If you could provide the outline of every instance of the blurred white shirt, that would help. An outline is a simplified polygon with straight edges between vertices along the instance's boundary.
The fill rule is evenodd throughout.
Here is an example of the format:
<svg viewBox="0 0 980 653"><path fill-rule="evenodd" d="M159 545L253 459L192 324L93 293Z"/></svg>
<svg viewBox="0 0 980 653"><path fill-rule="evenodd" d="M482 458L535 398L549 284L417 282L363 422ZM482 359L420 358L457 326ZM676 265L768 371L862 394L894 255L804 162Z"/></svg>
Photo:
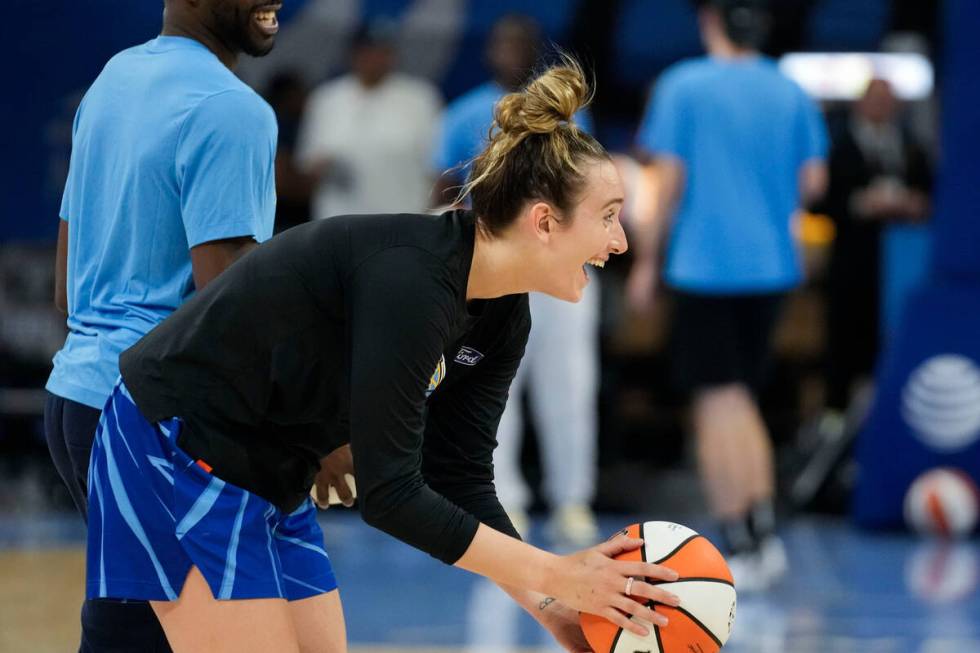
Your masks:
<svg viewBox="0 0 980 653"><path fill-rule="evenodd" d="M441 109L441 100L435 87L427 81L392 72L375 87L368 89L350 74L324 84L315 90L310 98L297 143L299 164L308 167L324 159L331 161L330 170L321 181L313 199L313 218L355 213L423 212L428 206L432 181L429 165Z"/></svg>

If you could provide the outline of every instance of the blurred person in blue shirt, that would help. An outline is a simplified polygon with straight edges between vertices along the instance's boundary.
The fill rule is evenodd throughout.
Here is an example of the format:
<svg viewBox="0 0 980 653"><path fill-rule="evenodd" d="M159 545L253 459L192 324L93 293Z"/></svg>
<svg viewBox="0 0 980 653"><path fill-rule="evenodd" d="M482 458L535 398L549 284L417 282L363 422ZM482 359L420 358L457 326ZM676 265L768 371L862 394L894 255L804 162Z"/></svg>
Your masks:
<svg viewBox="0 0 980 653"><path fill-rule="evenodd" d="M454 187L462 183L466 175L465 164L482 151L487 141L489 127L493 117L493 106L506 94L520 90L532 74L541 52L541 29L532 18L517 14L509 14L498 20L493 27L486 47L486 60L493 78L461 95L447 106L442 116L442 126L432 157L432 167L438 177L433 198L433 205L452 204L455 198ZM589 133L593 132L592 118L586 110L576 115L576 123Z"/></svg>
<svg viewBox="0 0 980 653"><path fill-rule="evenodd" d="M595 493L597 462L599 336L598 331L600 300L599 271L593 268L589 273L593 278L578 304L569 304L535 292L529 295L532 326L525 355L511 386L509 399L497 430L498 446L494 453L495 486L502 504L518 531L526 535L531 493L520 470L523 427L521 396L525 387L529 392L529 404L540 438L544 493L553 512L548 531L555 540L574 545L593 544L599 532L590 505ZM487 48L487 60L494 78L454 100L444 112L440 137L435 148L433 166L438 176L433 199L438 204L454 202L453 187L460 184L468 171L468 162L484 149L494 116L494 105L506 94L517 91L528 81L541 51L541 31L534 19L521 15L506 15L493 26ZM593 126L588 111L577 112L574 123L590 134Z"/></svg>
<svg viewBox="0 0 980 653"><path fill-rule="evenodd" d="M231 72L241 52L260 57L272 49L278 28L275 7L252 0L165 0L162 35L114 55L86 93L74 118L70 167L61 205L56 267L56 305L67 314L68 334L46 385L45 432L51 456L83 518L87 518L87 479L91 447L104 404L119 375L118 356L174 311L195 291L272 233L275 208L274 169L277 128L271 107ZM147 602L86 601L82 610L82 651L169 651L163 631Z"/></svg>
<svg viewBox="0 0 980 653"><path fill-rule="evenodd" d="M639 244L626 289L632 306L648 311L659 275L673 294L672 367L675 384L690 397L700 472L712 512L721 523L725 550L740 589L764 588L780 577L787 567L782 544L776 535L773 505L775 480L771 442L755 397L764 379L772 332L784 295L802 282L802 267L792 231L799 207L818 198L826 188L826 129L818 109L800 87L780 73L775 63L757 52L768 32L769 14L763 0L701 0L697 3L699 25L707 56L674 64L660 78L638 133L638 148L652 159L660 189L656 216L636 237ZM661 265L661 245L667 259Z"/></svg>

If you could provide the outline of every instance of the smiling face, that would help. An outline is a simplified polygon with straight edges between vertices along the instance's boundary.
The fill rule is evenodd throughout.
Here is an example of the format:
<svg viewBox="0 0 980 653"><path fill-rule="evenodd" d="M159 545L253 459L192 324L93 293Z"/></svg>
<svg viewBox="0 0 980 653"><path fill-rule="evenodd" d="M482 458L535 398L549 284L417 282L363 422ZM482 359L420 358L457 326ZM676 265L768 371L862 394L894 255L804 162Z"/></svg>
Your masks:
<svg viewBox="0 0 980 653"><path fill-rule="evenodd" d="M263 56L272 50L279 27L277 13L282 5L278 0L213 0L210 4L210 23L218 38L233 52L243 52L252 56Z"/></svg>
<svg viewBox="0 0 980 653"><path fill-rule="evenodd" d="M577 205L573 207L570 215L556 216L554 208L538 202L533 209L549 215L538 219L539 229L544 230L539 239L544 248L541 259L545 266L537 290L560 299L575 302L580 301L584 289L589 281L587 269L590 264L602 268L611 255L624 253L628 248L627 239L619 220L624 198L624 188L618 172L611 161L604 159L587 165L584 186Z"/></svg>

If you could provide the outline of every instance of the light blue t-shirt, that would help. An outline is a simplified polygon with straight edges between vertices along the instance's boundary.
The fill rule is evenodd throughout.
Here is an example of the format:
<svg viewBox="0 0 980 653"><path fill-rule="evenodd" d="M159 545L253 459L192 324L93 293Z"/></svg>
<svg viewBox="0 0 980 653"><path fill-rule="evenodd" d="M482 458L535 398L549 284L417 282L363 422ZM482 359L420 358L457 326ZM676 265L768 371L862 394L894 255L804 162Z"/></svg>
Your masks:
<svg viewBox="0 0 980 653"><path fill-rule="evenodd" d="M508 91L495 82L491 81L477 87L462 95L447 106L443 115L440 135L433 153L433 170L440 174L465 163L479 154L487 143L488 131L493 120L493 107ZM589 112L583 110L576 114L575 123L588 133L592 133L593 125ZM461 169L452 173L456 177L461 178L465 176L466 171Z"/></svg>
<svg viewBox="0 0 980 653"><path fill-rule="evenodd" d="M101 409L117 377L119 355L174 311L194 290L189 249L204 242L248 235L261 242L272 235L275 209L274 161L278 130L272 109L199 42L181 37L162 36L113 56L85 95L74 119L71 161L59 217L69 223L67 284L69 333L64 346L54 357L54 368L45 388L56 395Z"/></svg>
<svg viewBox="0 0 980 653"><path fill-rule="evenodd" d="M704 57L677 64L663 74L639 129L638 146L656 156L676 157L685 165L685 188L673 219L664 277L669 286L689 292L712 294L775 292L792 288L802 280L801 263L791 231L791 218L799 206L799 172L806 161L826 158L827 132L818 108L797 84L782 75L772 61L763 57L727 60Z"/></svg>

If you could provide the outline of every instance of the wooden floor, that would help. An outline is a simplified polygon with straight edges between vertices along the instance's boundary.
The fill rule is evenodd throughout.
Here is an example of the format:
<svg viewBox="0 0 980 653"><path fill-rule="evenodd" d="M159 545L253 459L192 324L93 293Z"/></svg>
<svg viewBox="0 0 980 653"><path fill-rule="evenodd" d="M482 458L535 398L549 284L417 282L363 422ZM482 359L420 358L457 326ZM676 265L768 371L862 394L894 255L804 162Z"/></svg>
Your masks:
<svg viewBox="0 0 980 653"><path fill-rule="evenodd" d="M22 550L7 550L0 553L0 649L5 653L63 653L77 649L79 638L79 611L84 593L84 553L78 546L70 549Z"/></svg>
<svg viewBox="0 0 980 653"><path fill-rule="evenodd" d="M783 530L792 569L782 583L764 594L740 593L735 629L725 653L980 653L980 547L977 540L952 543L914 538L900 533L862 533L841 520L806 518L786 523ZM344 599L351 653L557 653L559 649L542 629L493 584L443 564L365 525L357 516L329 511L320 517ZM64 653L77 650L84 577L84 529L75 514L0 518L0 653ZM627 522L622 516L603 517L602 530L611 533ZM544 531L540 519L530 535Z"/></svg>
<svg viewBox="0 0 980 653"><path fill-rule="evenodd" d="M76 547L62 549L28 550L0 550L0 653L64 653L77 650L79 639L79 611L84 593L84 552ZM429 646L409 648L365 646L352 645L349 653L492 653L490 648L468 646L464 648ZM508 649L508 653L539 653L540 649Z"/></svg>

